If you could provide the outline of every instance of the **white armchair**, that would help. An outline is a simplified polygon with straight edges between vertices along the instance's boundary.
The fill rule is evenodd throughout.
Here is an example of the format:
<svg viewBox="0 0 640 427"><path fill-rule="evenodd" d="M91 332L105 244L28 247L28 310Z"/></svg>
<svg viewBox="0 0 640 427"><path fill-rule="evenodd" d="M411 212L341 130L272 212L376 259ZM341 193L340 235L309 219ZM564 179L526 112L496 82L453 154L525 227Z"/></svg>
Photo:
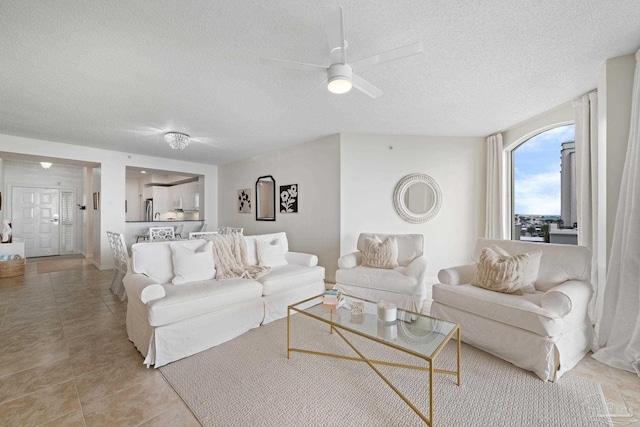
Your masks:
<svg viewBox="0 0 640 427"><path fill-rule="evenodd" d="M424 244L424 236L419 234L395 234L361 233L358 239L357 246L358 251L344 255L338 261L339 268L336 273L336 287L346 294L373 301L388 300L394 302L398 308L419 313L428 294L426 280L427 259L423 256ZM362 250L364 250L364 242L367 237L373 238L377 236L383 242L390 236L394 236L397 240L398 252L398 267L391 269L385 269L362 266Z"/></svg>
<svg viewBox="0 0 640 427"><path fill-rule="evenodd" d="M593 292L592 286L589 282L590 268L590 251L583 246L536 243L502 240L478 239L472 258L478 260L482 249L494 245L512 255L541 250L542 254L537 278L534 283L536 293L526 293L519 295L500 293L471 285L476 272L476 264L464 265L441 270L438 275L441 284L434 285L431 316L460 324L462 341L488 352L524 369L532 371L544 381L554 381L577 364L591 348L593 332L587 309Z"/></svg>

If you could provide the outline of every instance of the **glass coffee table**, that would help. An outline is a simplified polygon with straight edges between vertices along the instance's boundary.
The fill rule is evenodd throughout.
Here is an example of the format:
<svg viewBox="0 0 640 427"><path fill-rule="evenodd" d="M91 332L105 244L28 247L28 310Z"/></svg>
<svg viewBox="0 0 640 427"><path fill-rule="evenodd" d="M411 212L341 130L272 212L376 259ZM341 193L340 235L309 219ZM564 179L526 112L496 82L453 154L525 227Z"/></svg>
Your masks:
<svg viewBox="0 0 640 427"><path fill-rule="evenodd" d="M299 302L288 307L287 328L287 357L290 358L291 352L297 352L364 362L378 375L382 378L389 387L429 426L433 426L433 373L439 373L457 376L457 386L461 383L460 364L460 325L420 314L399 309L397 309L396 320L388 322L378 319L378 303L345 295L345 303L335 310L322 304L322 294ZM329 331L338 335L350 346L359 357L320 352L291 347L290 325L292 312L299 313L329 325ZM424 414L397 388L375 366L382 365L426 371L429 375L429 412L428 417ZM426 361L429 366L417 366L370 359L363 355L342 332L347 331ZM457 347L457 365L455 371L434 368L435 361L442 350L454 336ZM352 315L351 306L355 302L364 302L364 313Z"/></svg>

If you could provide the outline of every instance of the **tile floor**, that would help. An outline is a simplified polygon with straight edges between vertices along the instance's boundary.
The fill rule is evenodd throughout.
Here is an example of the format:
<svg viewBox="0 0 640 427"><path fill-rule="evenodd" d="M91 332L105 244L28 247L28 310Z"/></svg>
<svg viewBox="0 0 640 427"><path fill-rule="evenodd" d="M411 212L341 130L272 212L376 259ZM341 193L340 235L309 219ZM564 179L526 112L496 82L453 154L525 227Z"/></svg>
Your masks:
<svg viewBox="0 0 640 427"><path fill-rule="evenodd" d="M199 426L198 422L158 371L144 368L141 356L127 339L125 327L126 303L121 302L109 292L112 271L99 271L82 259L70 263L69 258L47 259L28 259L24 277L0 279L0 426ZM640 426L640 380L636 375L601 364L587 356L569 375L578 375L601 383L616 426Z"/></svg>
<svg viewBox="0 0 640 427"><path fill-rule="evenodd" d="M56 261L44 258L28 260L24 277L0 279L0 426L200 426L189 410L156 369L145 369L143 359L127 338L125 327L126 305L109 292L112 271L99 271L78 257L76 263L70 263L68 258L59 257L58 261L61 271L56 271Z"/></svg>

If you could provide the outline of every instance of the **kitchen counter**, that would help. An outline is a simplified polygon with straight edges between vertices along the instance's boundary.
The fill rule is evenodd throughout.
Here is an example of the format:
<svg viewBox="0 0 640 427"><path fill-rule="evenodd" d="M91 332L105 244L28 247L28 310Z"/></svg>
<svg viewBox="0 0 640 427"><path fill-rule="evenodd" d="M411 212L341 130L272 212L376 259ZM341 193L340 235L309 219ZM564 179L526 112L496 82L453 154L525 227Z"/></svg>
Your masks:
<svg viewBox="0 0 640 427"><path fill-rule="evenodd" d="M164 220L160 221L126 221L126 229L124 234L126 246L130 248L132 244L136 243L136 237L139 235L143 235L147 233L150 227L161 227L165 226L176 227L183 224L182 236L187 237L190 232L200 231L201 226L206 222L202 220ZM215 230L218 226L209 224L209 229Z"/></svg>
<svg viewBox="0 0 640 427"><path fill-rule="evenodd" d="M158 224L168 222L174 223L175 222L192 222L190 223L198 222L202 223L205 221L201 220L194 220L174 219L168 219L166 220L145 221L126 221L126 223L147 224L145 223L152 224Z"/></svg>

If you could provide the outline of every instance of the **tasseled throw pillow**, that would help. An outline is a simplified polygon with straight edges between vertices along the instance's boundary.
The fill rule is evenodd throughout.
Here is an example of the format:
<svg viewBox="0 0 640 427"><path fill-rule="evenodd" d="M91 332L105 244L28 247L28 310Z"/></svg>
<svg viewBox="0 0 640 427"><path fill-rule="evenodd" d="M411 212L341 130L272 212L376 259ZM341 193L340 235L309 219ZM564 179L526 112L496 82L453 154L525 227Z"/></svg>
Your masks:
<svg viewBox="0 0 640 427"><path fill-rule="evenodd" d="M493 291L519 295L523 295L523 280L526 274L526 269L532 259L537 254L529 253L525 253L512 256L501 256L490 248L483 248L480 255L474 280L472 281L472 285Z"/></svg>
<svg viewBox="0 0 640 427"><path fill-rule="evenodd" d="M375 238L365 238L364 243L364 248L361 265L371 267L377 268L392 269L398 266L398 249L396 237L392 236L388 237L383 243L376 235Z"/></svg>
<svg viewBox="0 0 640 427"><path fill-rule="evenodd" d="M537 279L542 255L542 250L537 250L529 252L525 253L529 256L528 261L524 267L521 277L522 281L521 288L524 293L535 293L536 289L534 285ZM496 245L492 244L490 248L502 257L509 257L516 254L510 253Z"/></svg>

